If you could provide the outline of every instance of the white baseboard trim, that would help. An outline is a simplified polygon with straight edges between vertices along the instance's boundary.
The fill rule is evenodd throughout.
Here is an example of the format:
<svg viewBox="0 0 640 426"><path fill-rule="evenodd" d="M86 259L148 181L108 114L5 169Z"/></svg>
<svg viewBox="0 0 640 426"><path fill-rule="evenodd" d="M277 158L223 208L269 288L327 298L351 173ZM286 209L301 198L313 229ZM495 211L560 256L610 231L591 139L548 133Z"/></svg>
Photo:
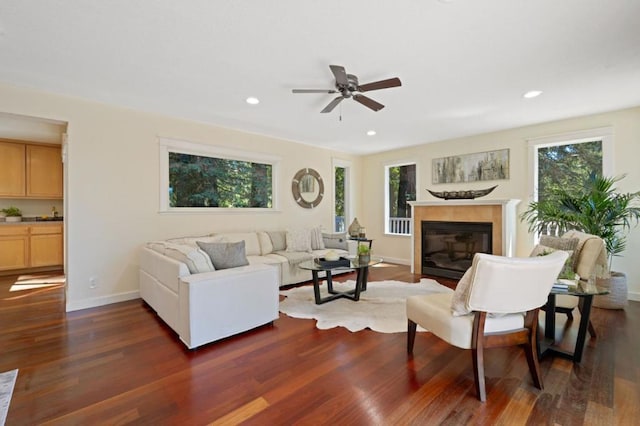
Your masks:
<svg viewBox="0 0 640 426"><path fill-rule="evenodd" d="M384 262L410 266L411 262L410 260L406 259L395 258L383 256L381 256Z"/></svg>
<svg viewBox="0 0 640 426"><path fill-rule="evenodd" d="M627 299L631 301L640 301L640 292L628 292Z"/></svg>
<svg viewBox="0 0 640 426"><path fill-rule="evenodd" d="M118 294L93 298L85 299L77 301L67 301L66 308L66 312L70 312L85 309L102 306L106 305L140 298L139 291L130 291L132 292L120 293Z"/></svg>

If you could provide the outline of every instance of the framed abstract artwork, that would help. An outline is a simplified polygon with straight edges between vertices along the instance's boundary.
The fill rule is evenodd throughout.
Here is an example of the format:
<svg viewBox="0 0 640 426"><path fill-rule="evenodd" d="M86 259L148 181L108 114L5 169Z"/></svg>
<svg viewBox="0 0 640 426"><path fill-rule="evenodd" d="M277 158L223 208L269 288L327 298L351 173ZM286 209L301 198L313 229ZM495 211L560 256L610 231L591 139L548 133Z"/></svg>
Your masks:
<svg viewBox="0 0 640 426"><path fill-rule="evenodd" d="M480 181L509 179L509 149L491 151L438 158L432 160L432 183L436 184L443 183L456 183Z"/></svg>

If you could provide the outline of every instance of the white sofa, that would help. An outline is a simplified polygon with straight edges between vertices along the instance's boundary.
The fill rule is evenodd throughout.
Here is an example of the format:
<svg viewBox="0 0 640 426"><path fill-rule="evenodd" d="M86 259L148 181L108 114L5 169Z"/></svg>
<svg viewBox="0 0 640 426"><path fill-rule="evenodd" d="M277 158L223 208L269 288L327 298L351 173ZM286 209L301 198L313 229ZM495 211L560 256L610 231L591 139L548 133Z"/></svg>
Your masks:
<svg viewBox="0 0 640 426"><path fill-rule="evenodd" d="M311 272L297 267L302 260L323 256L331 249L344 256L355 253L357 242L347 241L344 235L326 234L320 243L321 234L316 230L307 230L316 237L314 247L329 245L329 248L319 248L300 251L287 250L287 248L305 247L305 243L288 237L304 234L303 230L290 233L283 231L211 234L199 237L187 237L147 243L141 250L139 276L141 297L178 335L188 348L194 348L268 323L278 318L279 286L311 280ZM199 244L222 243L237 246L240 242L244 247L246 265L224 269L215 269L214 262Z"/></svg>

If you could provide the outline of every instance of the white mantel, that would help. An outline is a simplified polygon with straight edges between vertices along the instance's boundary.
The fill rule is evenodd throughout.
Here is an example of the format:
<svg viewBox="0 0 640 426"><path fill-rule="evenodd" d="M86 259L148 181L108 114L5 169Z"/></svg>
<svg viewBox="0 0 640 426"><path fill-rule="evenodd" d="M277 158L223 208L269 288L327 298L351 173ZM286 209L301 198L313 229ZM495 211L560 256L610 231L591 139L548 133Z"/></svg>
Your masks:
<svg viewBox="0 0 640 426"><path fill-rule="evenodd" d="M411 262L411 273L420 273L419 264L416 272L416 259L420 259L421 253L420 245L416 239L416 232L420 232L420 227L418 222L422 221L425 215L430 215L432 211L438 211L437 216L441 218L435 220L448 220L443 216L452 216L458 221L474 221L473 213L476 212L481 216L478 221L487 221L487 217L493 214L494 207L498 206L501 212L500 217L490 221L501 225L498 241L501 241L500 254L506 256L513 256L515 251L517 218L516 213L516 206L520 203L520 199L490 199L484 200L467 199L463 200L444 200L422 201L411 201L412 225L411 242L413 249L413 254ZM495 235L497 230L493 230Z"/></svg>

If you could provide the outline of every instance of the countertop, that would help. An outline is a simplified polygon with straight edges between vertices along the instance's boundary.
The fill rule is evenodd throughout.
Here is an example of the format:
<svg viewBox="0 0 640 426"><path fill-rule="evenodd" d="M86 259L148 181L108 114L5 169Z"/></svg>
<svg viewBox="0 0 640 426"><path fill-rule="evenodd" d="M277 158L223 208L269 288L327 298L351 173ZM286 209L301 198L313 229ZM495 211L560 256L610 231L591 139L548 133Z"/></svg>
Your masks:
<svg viewBox="0 0 640 426"><path fill-rule="evenodd" d="M42 217L29 217L27 218L23 217L22 221L18 222L7 222L4 220L0 220L0 226L9 225L31 225L29 226L36 225L42 225L54 223L64 223L64 217L55 217L57 218L49 217L48 218Z"/></svg>

